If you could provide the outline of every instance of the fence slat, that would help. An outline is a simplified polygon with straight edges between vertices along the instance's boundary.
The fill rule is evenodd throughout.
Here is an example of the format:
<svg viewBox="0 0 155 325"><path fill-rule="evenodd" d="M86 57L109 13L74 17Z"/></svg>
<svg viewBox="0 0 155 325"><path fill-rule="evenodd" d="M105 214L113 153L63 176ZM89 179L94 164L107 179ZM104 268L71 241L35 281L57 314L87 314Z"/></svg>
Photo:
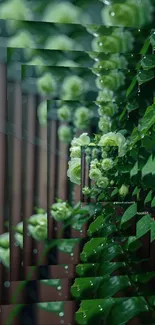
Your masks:
<svg viewBox="0 0 155 325"><path fill-rule="evenodd" d="M15 246L14 233L13 227L17 225L22 220L21 213L21 195L22 191L21 186L22 154L22 95L21 84L17 82L14 86L14 103L13 101L14 109L14 116L12 121L14 128L14 133L12 141L12 145L10 141L10 146L13 145L13 152L12 171L11 169L12 175L12 196L11 201L10 218L11 224L10 222L11 240L10 244L11 246L10 257L11 261L10 268L11 276L11 280L13 281L19 280L20 273L21 269L21 265L22 261L20 259L20 247ZM19 261L15 264L14 261Z"/></svg>
<svg viewBox="0 0 155 325"><path fill-rule="evenodd" d="M25 156L26 163L25 172L26 176L25 177L25 190L24 188L25 196L24 205L23 209L24 223L24 265L25 276L26 274L27 266L32 264L31 263L32 239L32 238L27 235L27 220L33 213L34 205L33 207L34 201L34 183L35 161L35 144L34 146L35 138L35 122L36 114L35 110L36 100L35 96L31 94L30 93L27 97L26 110L27 108L27 124L25 132L26 141Z"/></svg>

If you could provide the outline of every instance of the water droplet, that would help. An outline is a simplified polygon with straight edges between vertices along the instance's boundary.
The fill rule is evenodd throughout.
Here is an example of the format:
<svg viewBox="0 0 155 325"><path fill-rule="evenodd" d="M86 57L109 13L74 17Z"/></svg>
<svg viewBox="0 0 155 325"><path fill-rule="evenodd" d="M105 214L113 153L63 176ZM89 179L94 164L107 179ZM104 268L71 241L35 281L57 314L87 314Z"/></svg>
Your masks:
<svg viewBox="0 0 155 325"><path fill-rule="evenodd" d="M71 253L71 257L72 256L75 254Z"/></svg>
<svg viewBox="0 0 155 325"><path fill-rule="evenodd" d="M37 249L34 249L33 252L35 254L37 254Z"/></svg>
<svg viewBox="0 0 155 325"><path fill-rule="evenodd" d="M143 135L142 133L141 138L144 138L144 134Z"/></svg>
<svg viewBox="0 0 155 325"><path fill-rule="evenodd" d="M58 285L57 290L61 290L62 288L63 287L59 286Z"/></svg>
<svg viewBox="0 0 155 325"><path fill-rule="evenodd" d="M142 30L138 29L138 33L139 32Z"/></svg>
<svg viewBox="0 0 155 325"><path fill-rule="evenodd" d="M63 317L64 315L63 311L62 313L61 311L59 314L60 317Z"/></svg>
<svg viewBox="0 0 155 325"><path fill-rule="evenodd" d="M132 57L135 55L131 54L131 58Z"/></svg>
<svg viewBox="0 0 155 325"><path fill-rule="evenodd" d="M111 12L111 16L115 16L115 12Z"/></svg>
<svg viewBox="0 0 155 325"><path fill-rule="evenodd" d="M101 42L99 42L99 46L102 46L104 44Z"/></svg>
<svg viewBox="0 0 155 325"><path fill-rule="evenodd" d="M102 309L101 305L98 306L100 311L103 311L103 307Z"/></svg>
<svg viewBox="0 0 155 325"><path fill-rule="evenodd" d="M68 269L68 265L65 265L65 269Z"/></svg>
<svg viewBox="0 0 155 325"><path fill-rule="evenodd" d="M8 288L9 286L10 288L10 282L6 281L4 284L4 286Z"/></svg>
<svg viewBox="0 0 155 325"><path fill-rule="evenodd" d="M85 312L83 312L83 318L86 318L87 316Z"/></svg>

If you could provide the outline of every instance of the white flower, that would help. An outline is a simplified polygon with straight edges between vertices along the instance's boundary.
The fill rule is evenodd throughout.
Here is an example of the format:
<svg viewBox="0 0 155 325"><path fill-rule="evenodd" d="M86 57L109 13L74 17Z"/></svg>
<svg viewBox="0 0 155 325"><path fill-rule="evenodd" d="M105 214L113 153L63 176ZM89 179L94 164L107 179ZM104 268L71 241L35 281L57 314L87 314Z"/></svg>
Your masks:
<svg viewBox="0 0 155 325"><path fill-rule="evenodd" d="M97 183L96 183L98 187L103 188L107 188L109 184L109 181L107 177L100 177L97 181Z"/></svg>
<svg viewBox="0 0 155 325"><path fill-rule="evenodd" d="M110 158L106 158L104 159L103 159L101 163L102 169L106 171L111 169L113 166L113 160Z"/></svg>
<svg viewBox="0 0 155 325"><path fill-rule="evenodd" d="M51 74L52 73L45 73L44 75L40 77L37 81L37 87L39 92L44 95L53 95L54 92L55 94L56 88L56 82L54 78Z"/></svg>
<svg viewBox="0 0 155 325"><path fill-rule="evenodd" d="M74 146L76 147L71 147L70 150L71 152L70 157L73 158L81 158L81 147L79 146Z"/></svg>
<svg viewBox="0 0 155 325"><path fill-rule="evenodd" d="M66 220L71 217L72 212L72 208L65 202L57 202L59 203L54 203L52 206L51 211L52 217L57 221L61 221Z"/></svg>
<svg viewBox="0 0 155 325"><path fill-rule="evenodd" d="M99 168L91 168L89 174L90 179L95 180L97 180L102 177L102 174Z"/></svg>
<svg viewBox="0 0 155 325"><path fill-rule="evenodd" d="M47 40L45 45L45 49L62 50L66 51L73 50L74 48L74 41L66 35L57 35L55 36L50 36Z"/></svg>
<svg viewBox="0 0 155 325"><path fill-rule="evenodd" d="M65 121L70 121L71 117L71 113L70 108L66 105L63 106L59 108L57 113L60 120Z"/></svg>
<svg viewBox="0 0 155 325"><path fill-rule="evenodd" d="M70 179L70 181L76 184L80 185L81 181L81 159L79 158L74 158L69 161L69 167L67 173L67 175Z"/></svg>
<svg viewBox="0 0 155 325"><path fill-rule="evenodd" d="M88 133L83 133L77 138L74 137L71 143L71 146L85 146L89 145L90 141L90 137L89 139Z"/></svg>
<svg viewBox="0 0 155 325"><path fill-rule="evenodd" d="M118 147L118 151L120 156L122 156L124 153L124 149L126 145L126 140L124 136L121 133L117 132L119 133L114 132L110 132L108 133L103 135L100 140L98 144L98 145L103 146L111 146Z"/></svg>
<svg viewBox="0 0 155 325"><path fill-rule="evenodd" d="M62 3L55 3L57 4L50 3L45 10L44 17L43 15L43 20L46 22L52 22L64 24L79 23L80 18L80 14L81 12L79 8L75 6L71 3L67 1L63 1Z"/></svg>
<svg viewBox="0 0 155 325"><path fill-rule="evenodd" d="M71 128L69 126L65 125L61 125L58 129L58 134L59 140L67 144L68 143L71 141L72 135Z"/></svg>

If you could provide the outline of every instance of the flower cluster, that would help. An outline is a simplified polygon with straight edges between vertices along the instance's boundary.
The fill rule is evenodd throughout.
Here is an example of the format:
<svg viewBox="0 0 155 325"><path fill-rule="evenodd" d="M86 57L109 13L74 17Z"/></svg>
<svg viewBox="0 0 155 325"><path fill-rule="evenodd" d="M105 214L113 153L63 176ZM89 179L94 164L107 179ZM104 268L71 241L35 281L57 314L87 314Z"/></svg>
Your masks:
<svg viewBox="0 0 155 325"><path fill-rule="evenodd" d="M37 81L37 83L38 91L43 95L51 95L55 94L56 90L56 82L54 78L51 74L51 73L46 72L48 73L43 74Z"/></svg>
<svg viewBox="0 0 155 325"><path fill-rule="evenodd" d="M64 105L60 107L57 112L58 116L58 118L62 121L70 121L71 119L71 112L70 108L66 105Z"/></svg>
<svg viewBox="0 0 155 325"><path fill-rule="evenodd" d="M100 146L108 147L110 146L114 147L118 147L118 151L120 156L123 156L125 154L126 144L126 140L124 136L121 133L117 132L110 132L108 133L103 135L100 140L98 144Z"/></svg>
<svg viewBox="0 0 155 325"><path fill-rule="evenodd" d="M83 95L83 93L86 88L86 86L84 80L76 75L72 75L65 78L62 87L62 100L76 100L80 99Z"/></svg>
<svg viewBox="0 0 155 325"><path fill-rule="evenodd" d="M102 17L105 24L109 26L118 26L131 27L135 27L139 28L144 26L150 22L152 18L153 7L150 0L137 1L133 0L126 0L122 3L114 3L110 5L104 7L102 11Z"/></svg>
<svg viewBox="0 0 155 325"><path fill-rule="evenodd" d="M71 150L71 159L69 162L69 167L67 173L67 175L73 183L78 184L80 185L81 181L81 146L88 146L90 142L90 139L87 133L84 133L80 135L79 138L73 138L71 145L70 152Z"/></svg>
<svg viewBox="0 0 155 325"><path fill-rule="evenodd" d="M60 141L66 143L66 144L70 143L70 142L72 138L72 131L70 127L66 125L61 125L60 127L59 125L58 132L58 136Z"/></svg>
<svg viewBox="0 0 155 325"><path fill-rule="evenodd" d="M4 19L7 20L7 24L9 28L9 30L11 30L19 28L20 24L20 22L18 21L30 20L33 18L32 13L29 7L28 8L28 4L26 4L24 0L7 0L9 1L4 1L0 6L0 19Z"/></svg>
<svg viewBox="0 0 155 325"><path fill-rule="evenodd" d="M45 9L43 16L43 21L48 22L52 22L64 24L81 24L85 23L90 24L91 22L90 16L86 14L83 14L82 10L78 7L72 4L71 2L67 1L63 1L63 2L55 4L48 4Z"/></svg>
<svg viewBox="0 0 155 325"><path fill-rule="evenodd" d="M62 50L66 51L73 50L75 46L75 44L73 40L67 36L65 35L58 35L54 36L50 36L47 40L45 45L45 49L58 50Z"/></svg>
<svg viewBox="0 0 155 325"><path fill-rule="evenodd" d="M93 51L95 51L107 53L123 53L130 52L133 48L133 42L134 40L132 35L129 31L121 30L115 27L110 35L104 35L95 37L92 42L92 47Z"/></svg>
<svg viewBox="0 0 155 325"><path fill-rule="evenodd" d="M91 113L88 108L84 107L79 107L81 108L77 108L74 115L75 120L74 125L79 129L83 129L87 127L88 127L89 122L91 117Z"/></svg>
<svg viewBox="0 0 155 325"><path fill-rule="evenodd" d="M51 208L51 213L53 218L57 221L62 221L66 220L70 218L72 214L72 207L66 202L56 202L58 203L54 203Z"/></svg>
<svg viewBox="0 0 155 325"><path fill-rule="evenodd" d="M47 239L47 232L48 228L47 221L47 213L43 214L38 214L31 216L28 220L28 231L32 237L36 240L43 240Z"/></svg>

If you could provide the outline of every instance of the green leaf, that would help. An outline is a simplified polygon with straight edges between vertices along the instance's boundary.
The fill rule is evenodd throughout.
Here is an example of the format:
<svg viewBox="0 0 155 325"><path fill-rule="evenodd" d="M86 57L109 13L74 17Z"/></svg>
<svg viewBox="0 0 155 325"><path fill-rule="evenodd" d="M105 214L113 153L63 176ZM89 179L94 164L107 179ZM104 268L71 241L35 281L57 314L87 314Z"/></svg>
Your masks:
<svg viewBox="0 0 155 325"><path fill-rule="evenodd" d="M133 148L133 147L136 143L137 142L141 139L141 134L138 128L139 127L135 127L133 130L129 139L129 148Z"/></svg>
<svg viewBox="0 0 155 325"><path fill-rule="evenodd" d="M40 308L45 310L49 312L53 312L59 315L61 314L59 313L64 314L64 302L40 302L42 303L37 303L37 306Z"/></svg>
<svg viewBox="0 0 155 325"><path fill-rule="evenodd" d="M149 310L148 304L147 304L146 300L142 297L133 297L126 300L116 303L111 309L107 319L107 324L114 325L123 325L135 317L139 315L139 316L144 312L148 312Z"/></svg>
<svg viewBox="0 0 155 325"><path fill-rule="evenodd" d="M143 236L150 230L151 230L151 224L152 220L149 214L144 215L137 223L136 226L136 234L137 238L139 238Z"/></svg>
<svg viewBox="0 0 155 325"><path fill-rule="evenodd" d="M136 175L137 175L138 171L138 162L136 162L134 166L131 170L130 173L130 177L132 177Z"/></svg>
<svg viewBox="0 0 155 325"><path fill-rule="evenodd" d="M154 76L154 71L152 70L142 70L138 72L137 77L138 84L141 85L153 79L155 75Z"/></svg>
<svg viewBox="0 0 155 325"><path fill-rule="evenodd" d="M151 225L151 242L155 240L155 220L152 220Z"/></svg>
<svg viewBox="0 0 155 325"><path fill-rule="evenodd" d="M102 281L96 293L96 298L109 298L116 294L119 291L132 286L132 285L127 275L122 275L124 276L109 276Z"/></svg>
<svg viewBox="0 0 155 325"><path fill-rule="evenodd" d="M85 262L89 261L92 257L93 259L94 254L96 254L100 253L103 248L105 245L107 240L105 239L107 238L93 238L85 244L83 250L80 255L81 260Z"/></svg>
<svg viewBox="0 0 155 325"><path fill-rule="evenodd" d="M128 97L133 90L136 85L137 81L137 79L135 76L131 83L128 89L127 88L126 97Z"/></svg>
<svg viewBox="0 0 155 325"><path fill-rule="evenodd" d="M152 199L152 190L150 190L145 199L144 204L145 204L151 201Z"/></svg>
<svg viewBox="0 0 155 325"><path fill-rule="evenodd" d="M151 174L152 174L153 166L153 162L152 155L150 155L146 163L143 167L141 173L142 173L142 177L143 179L146 175Z"/></svg>
<svg viewBox="0 0 155 325"><path fill-rule="evenodd" d="M140 121L139 129L141 136L141 137L145 134L143 133L147 134L146 133L155 123L155 104L152 105L148 107L147 108L143 117Z"/></svg>
<svg viewBox="0 0 155 325"><path fill-rule="evenodd" d="M153 48L154 50L155 46L155 35L153 31L150 37L150 41Z"/></svg>
<svg viewBox="0 0 155 325"><path fill-rule="evenodd" d="M115 271L119 269L126 269L127 271L127 267L125 263L123 262L111 262L107 261L109 262L107 262L102 263L104 264L98 263L81 264L77 265L76 270L77 274L81 277L86 276L84 277L90 276L94 276L98 275L99 276L110 275Z"/></svg>
<svg viewBox="0 0 155 325"><path fill-rule="evenodd" d="M78 311L76 312L75 317L76 322L80 325L84 325L88 324L93 320L99 320L99 318L106 318L115 302L116 301L112 298L108 298L110 299L100 299L86 300L82 301L82 302Z"/></svg>
<svg viewBox="0 0 155 325"><path fill-rule="evenodd" d="M132 193L132 196L136 195L136 193L137 195L139 191L139 187L138 189L137 185Z"/></svg>
<svg viewBox="0 0 155 325"><path fill-rule="evenodd" d="M121 246L121 245L116 244L112 243L111 246L109 243L109 246L104 248L101 253L98 259L102 262L111 261L117 257L123 256L124 254L124 252ZM97 256L94 256L94 260L95 258Z"/></svg>
<svg viewBox="0 0 155 325"><path fill-rule="evenodd" d="M96 275L96 272L100 264L98 263L88 263L84 264L78 264L76 267L76 273L81 277L93 276Z"/></svg>
<svg viewBox="0 0 155 325"><path fill-rule="evenodd" d="M154 207L155 205L155 195L151 203L151 207Z"/></svg>
<svg viewBox="0 0 155 325"><path fill-rule="evenodd" d="M112 191L111 196L111 197L115 196L118 192L118 188L116 188Z"/></svg>
<svg viewBox="0 0 155 325"><path fill-rule="evenodd" d="M155 68L155 57L154 55L150 55L148 56L144 56L141 61L141 65L144 70L147 70Z"/></svg>
<svg viewBox="0 0 155 325"><path fill-rule="evenodd" d="M77 215L74 217L74 221L72 223L72 228L78 231L82 230L83 226L90 218L90 216L89 216L82 218L81 219L81 215Z"/></svg>
<svg viewBox="0 0 155 325"><path fill-rule="evenodd" d="M84 299L88 299L92 297L92 295L94 295L101 282L102 280L103 282L103 277L89 277L87 278L79 278L75 279L74 283L71 288L71 290L72 296L79 299L80 297L80 300ZM107 280L107 275L106 278Z"/></svg>
<svg viewBox="0 0 155 325"><path fill-rule="evenodd" d="M73 239L61 239L57 241L57 248L61 251L65 253L69 253L69 254L73 253L74 248L76 244L81 240L77 238Z"/></svg>
<svg viewBox="0 0 155 325"><path fill-rule="evenodd" d="M103 192L98 196L97 201L101 201L101 200L105 199L105 193Z"/></svg>
<svg viewBox="0 0 155 325"><path fill-rule="evenodd" d="M142 245L142 244L138 239L138 238L134 236L130 236L127 241L127 242L123 248L130 252L134 252L138 250Z"/></svg>
<svg viewBox="0 0 155 325"><path fill-rule="evenodd" d="M148 272L144 274L139 274L133 275L131 276L131 280L137 283L141 284L145 284L149 282L149 281L155 277L155 272Z"/></svg>
<svg viewBox="0 0 155 325"><path fill-rule="evenodd" d="M127 209L124 213L121 219L121 227L126 228L126 225L127 227L129 221L137 214L137 203L135 203L133 204L127 208Z"/></svg>
<svg viewBox="0 0 155 325"><path fill-rule="evenodd" d="M59 279L49 279L45 280L40 280L40 282L48 286L56 287L58 287L56 288L61 287L61 280Z"/></svg>
<svg viewBox="0 0 155 325"><path fill-rule="evenodd" d="M90 225L87 231L88 236L93 236L93 234L97 233L97 232L105 227L107 227L107 224L109 224L108 219L109 221L109 218L104 216L105 215L101 215L97 217Z"/></svg>
<svg viewBox="0 0 155 325"><path fill-rule="evenodd" d="M130 112L137 109L138 107L139 109L139 105L137 101L135 100L131 101L133 102L127 102L126 108L128 112Z"/></svg>

